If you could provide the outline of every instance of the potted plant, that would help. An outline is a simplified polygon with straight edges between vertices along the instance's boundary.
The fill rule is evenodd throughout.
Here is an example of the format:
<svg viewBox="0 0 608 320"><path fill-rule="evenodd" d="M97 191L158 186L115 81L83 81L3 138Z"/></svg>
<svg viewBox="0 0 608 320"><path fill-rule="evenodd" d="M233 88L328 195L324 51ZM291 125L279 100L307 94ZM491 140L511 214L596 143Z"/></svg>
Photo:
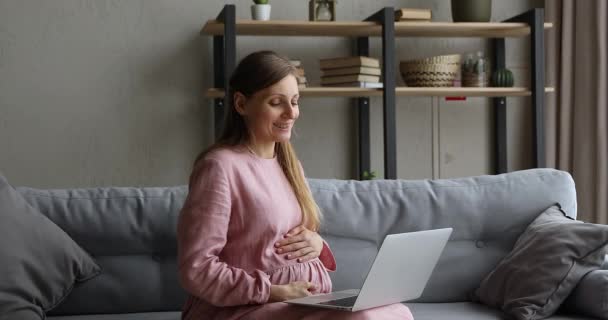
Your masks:
<svg viewBox="0 0 608 320"><path fill-rule="evenodd" d="M377 174L376 173L375 171L369 171L371 172L365 171L363 173L363 177L362 175L361 180L371 180L375 179Z"/></svg>
<svg viewBox="0 0 608 320"><path fill-rule="evenodd" d="M252 18L255 20L270 20L271 5L269 3L268 5L268 0L253 0L254 3L251 7L252 14Z"/></svg>

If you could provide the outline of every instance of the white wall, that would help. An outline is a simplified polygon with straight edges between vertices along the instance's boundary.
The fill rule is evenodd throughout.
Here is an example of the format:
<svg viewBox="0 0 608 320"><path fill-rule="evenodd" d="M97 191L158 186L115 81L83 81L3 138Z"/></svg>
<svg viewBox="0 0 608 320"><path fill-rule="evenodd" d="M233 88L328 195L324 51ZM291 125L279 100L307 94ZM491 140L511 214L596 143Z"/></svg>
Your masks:
<svg viewBox="0 0 608 320"><path fill-rule="evenodd" d="M215 17L225 3L236 3L237 17L249 19L249 1L173 0L136 0L124 1L102 0L0 0L0 169L12 184L46 188L106 186L158 186L186 184L194 156L212 142L212 104L203 95L204 89L212 85L212 38L198 35L204 22ZM450 177L491 173L493 157L492 127L490 101L482 98L468 98L466 102L448 102L440 98L397 98L398 138L398 174L400 178ZM349 100L341 98L304 98L301 102L301 114L294 143L309 177L320 178L352 178L356 172L356 117ZM351 54L351 40L343 38L281 37L238 37L237 44L239 59L251 51L269 48L302 60L311 83L318 83L319 74L318 59ZM509 98L509 168L513 170L530 166L530 127L529 98ZM484 49L489 54L489 42L482 39L451 38L447 39L399 38L396 43L398 60L449 53L462 53ZM390 1L340 0L337 7L339 20L362 20L384 6L405 7L431 7L436 20L450 21L450 1ZM516 83L527 83L528 47L525 39L507 40L507 65L517 73ZM382 175L381 98L372 98L372 167ZM307 0L282 0L272 2L272 19L307 20ZM543 2L536 0L494 1L493 19L497 21L520 13ZM371 55L380 57L381 40L371 39Z"/></svg>

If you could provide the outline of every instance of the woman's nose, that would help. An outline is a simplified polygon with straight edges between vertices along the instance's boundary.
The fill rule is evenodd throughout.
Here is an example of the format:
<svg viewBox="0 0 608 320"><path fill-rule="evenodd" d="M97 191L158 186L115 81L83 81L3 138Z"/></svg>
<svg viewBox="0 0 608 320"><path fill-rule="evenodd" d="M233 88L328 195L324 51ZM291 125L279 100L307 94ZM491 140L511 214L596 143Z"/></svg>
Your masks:
<svg viewBox="0 0 608 320"><path fill-rule="evenodd" d="M284 117L289 118L287 119L292 119L297 117L297 110L292 104L288 104L285 109L284 114L283 112Z"/></svg>

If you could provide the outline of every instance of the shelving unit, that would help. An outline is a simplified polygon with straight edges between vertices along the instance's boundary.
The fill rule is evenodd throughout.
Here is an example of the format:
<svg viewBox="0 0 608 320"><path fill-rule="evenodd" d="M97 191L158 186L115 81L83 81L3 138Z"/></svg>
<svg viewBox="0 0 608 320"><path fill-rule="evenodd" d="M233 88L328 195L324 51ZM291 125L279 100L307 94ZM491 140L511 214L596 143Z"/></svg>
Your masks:
<svg viewBox="0 0 608 320"><path fill-rule="evenodd" d="M236 24L236 35L259 36L315 36L360 37L381 36L382 26L375 22L357 22L333 21L335 22L275 20L270 21L238 20ZM519 37L529 35L530 29L527 24L514 22L508 23L460 23L438 22L395 22L395 36L400 37L485 37L489 38L504 37ZM203 28L202 33L209 35L223 35L224 24L219 20L209 20ZM552 27L552 23L544 23L544 27L548 29Z"/></svg>
<svg viewBox="0 0 608 320"><path fill-rule="evenodd" d="M235 66L236 36L295 36L350 37L354 38L353 55L369 56L369 37L382 37L382 89L325 87L308 87L299 90L303 97L352 97L358 113L359 131L359 179L364 171L370 171L370 159L369 96L381 96L383 100L383 119L385 179L396 179L396 140L395 97L400 96L452 96L491 97L495 108L496 152L495 173L507 172L506 113L506 97L520 96L531 96L534 113L534 167L545 167L543 123L544 92L554 92L553 88L544 88L544 30L552 27L552 23L544 23L544 9L534 9L503 22L483 23L416 22L394 22L394 8L385 7L364 21L338 22L283 21L279 20L266 21L236 20L234 5L226 5L216 19L207 21L200 33L214 37L214 88L208 89L204 95L215 99L215 127L218 132L222 122L224 106L230 102L223 89L228 87L228 79ZM531 45L531 88L470 88L444 87L438 88L396 87L395 42L396 37L473 37L492 38L494 49L494 65L498 68L505 66L505 38L530 36Z"/></svg>
<svg viewBox="0 0 608 320"><path fill-rule="evenodd" d="M529 89L521 87L501 88L492 88L488 87L484 88L462 87L463 88L451 87L428 87L424 88L406 87L396 87L396 96L428 96L447 97L456 96L479 97L520 97L531 96L532 92ZM350 97L354 98L361 97L382 96L384 90L380 89L357 88L351 87L307 87L299 89L299 92L302 97ZM205 92L205 96L209 98L224 98L224 89L210 88ZM554 92L554 88L548 87L544 89L546 93Z"/></svg>

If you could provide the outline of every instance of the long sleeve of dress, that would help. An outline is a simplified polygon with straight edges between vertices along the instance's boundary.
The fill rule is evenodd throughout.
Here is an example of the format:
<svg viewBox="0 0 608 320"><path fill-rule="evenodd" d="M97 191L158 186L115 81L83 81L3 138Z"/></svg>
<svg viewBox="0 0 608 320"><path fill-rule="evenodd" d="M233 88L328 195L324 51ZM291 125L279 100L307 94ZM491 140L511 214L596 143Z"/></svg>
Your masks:
<svg viewBox="0 0 608 320"><path fill-rule="evenodd" d="M270 283L269 276L263 272L258 270L249 274L243 269L232 267L221 261L218 257L226 243L231 210L231 200L229 180L225 171L217 160L211 159L205 159L203 163L196 167L190 178L189 193L179 218L177 234L178 242L178 263L180 284L191 294L211 304L218 306L228 306L264 303L268 301L270 293Z"/></svg>
<svg viewBox="0 0 608 320"><path fill-rule="evenodd" d="M336 271L337 267L337 266L333 253L330 248L328 244L324 239L323 242L323 248L320 254L319 259L327 270L330 271Z"/></svg>

